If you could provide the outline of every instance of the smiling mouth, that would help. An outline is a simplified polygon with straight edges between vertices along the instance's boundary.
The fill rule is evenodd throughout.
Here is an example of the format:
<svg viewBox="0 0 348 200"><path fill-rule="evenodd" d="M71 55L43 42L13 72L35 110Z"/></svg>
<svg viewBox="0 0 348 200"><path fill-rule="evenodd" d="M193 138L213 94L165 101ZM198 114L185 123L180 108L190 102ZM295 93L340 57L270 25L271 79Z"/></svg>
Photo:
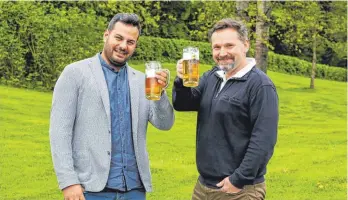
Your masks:
<svg viewBox="0 0 348 200"><path fill-rule="evenodd" d="M235 62L233 59L221 59L223 60L218 60L218 62L220 65L224 65L231 64Z"/></svg>
<svg viewBox="0 0 348 200"><path fill-rule="evenodd" d="M117 49L113 51L115 51L115 52L124 56L128 55L127 54L127 52L126 51L122 51L122 50Z"/></svg>
<svg viewBox="0 0 348 200"><path fill-rule="evenodd" d="M117 55L122 56L126 56L124 55L126 54L122 53L116 51Z"/></svg>
<svg viewBox="0 0 348 200"><path fill-rule="evenodd" d="M230 62L232 60L234 63L234 56L233 58L231 57L225 57L221 58L217 58L217 60L220 62Z"/></svg>

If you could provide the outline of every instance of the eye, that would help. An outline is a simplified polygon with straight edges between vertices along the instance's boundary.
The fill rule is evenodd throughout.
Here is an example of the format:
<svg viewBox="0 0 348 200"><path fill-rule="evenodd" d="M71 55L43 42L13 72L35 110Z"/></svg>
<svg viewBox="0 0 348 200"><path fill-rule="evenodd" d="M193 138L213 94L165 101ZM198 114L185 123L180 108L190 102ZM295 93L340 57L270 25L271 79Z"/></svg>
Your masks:
<svg viewBox="0 0 348 200"><path fill-rule="evenodd" d="M118 42L119 41L123 40L123 38L119 36L115 36L115 38Z"/></svg>
<svg viewBox="0 0 348 200"><path fill-rule="evenodd" d="M222 48L220 47L217 46L213 47L213 50L220 50Z"/></svg>
<svg viewBox="0 0 348 200"><path fill-rule="evenodd" d="M135 43L135 41L131 40L132 41L127 41L127 44L130 45L134 45Z"/></svg>
<svg viewBox="0 0 348 200"><path fill-rule="evenodd" d="M231 44L228 44L224 46L228 49L234 48L233 47L236 45Z"/></svg>

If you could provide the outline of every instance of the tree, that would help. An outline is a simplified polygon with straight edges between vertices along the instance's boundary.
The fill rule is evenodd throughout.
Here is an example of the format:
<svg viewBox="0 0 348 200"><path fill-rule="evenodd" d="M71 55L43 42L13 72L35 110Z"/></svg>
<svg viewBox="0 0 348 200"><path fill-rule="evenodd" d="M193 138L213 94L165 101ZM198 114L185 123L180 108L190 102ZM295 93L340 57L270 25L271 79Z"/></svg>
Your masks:
<svg viewBox="0 0 348 200"><path fill-rule="evenodd" d="M208 41L208 32L214 25L217 22L224 18L232 18L236 16L235 9L235 2L229 1L196 1L192 3L191 12L187 22L189 25L190 39L198 41Z"/></svg>
<svg viewBox="0 0 348 200"><path fill-rule="evenodd" d="M271 2L262 0L258 0L257 3L257 8L258 12L256 26L256 40L255 53L255 57L257 65L263 72L267 73L267 68L268 50L269 30L270 24L271 6Z"/></svg>
<svg viewBox="0 0 348 200"><path fill-rule="evenodd" d="M286 41L286 43L293 47L297 50L301 52L300 46L308 48L312 54L312 69L310 75L310 88L314 89L315 85L314 83L315 77L317 57L317 50L318 44L326 40L320 33L321 33L325 25L324 14L318 2L311 2L284 2L273 12L276 19L277 24L283 28L287 28L287 32L283 32L279 33L279 37Z"/></svg>
<svg viewBox="0 0 348 200"><path fill-rule="evenodd" d="M325 13L324 19L326 23L323 29L323 35L326 39L324 45L324 50L321 56L321 62L336 66L340 66L347 67L347 7L347 2L342 2L334 1L332 2L320 2L321 6Z"/></svg>
<svg viewBox="0 0 348 200"><path fill-rule="evenodd" d="M248 52L247 55L250 56L254 57L255 53L254 51L255 47L255 43L256 33L255 29L256 29L255 25L257 21L258 10L257 9L257 2L252 1L248 1L241 0L237 1L236 0L236 5L237 19L243 22L247 27L249 31L249 37L250 47Z"/></svg>
<svg viewBox="0 0 348 200"><path fill-rule="evenodd" d="M246 22L250 21L249 20L248 10L249 2L249 1L236 1L236 9L237 15L239 19L240 20Z"/></svg>

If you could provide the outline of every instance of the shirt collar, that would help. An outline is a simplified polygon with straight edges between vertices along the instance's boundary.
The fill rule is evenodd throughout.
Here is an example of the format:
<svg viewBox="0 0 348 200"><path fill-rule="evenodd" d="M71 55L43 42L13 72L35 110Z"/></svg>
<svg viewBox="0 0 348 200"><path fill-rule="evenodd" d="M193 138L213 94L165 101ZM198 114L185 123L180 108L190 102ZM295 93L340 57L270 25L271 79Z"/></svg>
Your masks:
<svg viewBox="0 0 348 200"><path fill-rule="evenodd" d="M218 70L220 71L216 71L216 73L218 76L219 77L223 79L223 81L227 81L226 80L225 72L222 70Z"/></svg>
<svg viewBox="0 0 348 200"><path fill-rule="evenodd" d="M241 78L246 74L255 66L256 62L254 58L246 58L247 62L247 65L244 67L231 77L232 78Z"/></svg>
<svg viewBox="0 0 348 200"><path fill-rule="evenodd" d="M235 78L241 78L251 70L256 64L256 62L254 58L247 57L246 59L247 63L247 65L237 72L237 73L230 77L230 79ZM219 77L223 79L223 81L226 81L225 72L222 70L218 70L220 71L216 71L216 73Z"/></svg>
<svg viewBox="0 0 348 200"><path fill-rule="evenodd" d="M114 72L118 72L113 68L102 58L101 53L98 54L98 55L100 62L102 66L103 67L104 67ZM123 71L126 67L127 65L127 63L125 63L125 65L120 68L119 72Z"/></svg>

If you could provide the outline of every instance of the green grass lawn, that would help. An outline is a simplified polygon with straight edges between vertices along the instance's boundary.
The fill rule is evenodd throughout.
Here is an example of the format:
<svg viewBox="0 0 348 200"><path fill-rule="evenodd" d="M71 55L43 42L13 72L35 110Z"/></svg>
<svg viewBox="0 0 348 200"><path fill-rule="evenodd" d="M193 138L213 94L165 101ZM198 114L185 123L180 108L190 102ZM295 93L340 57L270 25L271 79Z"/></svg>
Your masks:
<svg viewBox="0 0 348 200"><path fill-rule="evenodd" d="M267 199L278 200L333 200L347 199L347 179L346 150L347 146L346 83L323 80L316 80L316 90L308 90L309 78L294 76L272 72L267 72L277 87L280 103L280 119L277 144L274 155L268 165L267 182ZM40 92L22 89L0 86L0 200L47 200L62 199L61 191L59 191L51 160L48 134L50 106L52 96L51 92ZM176 112L176 121L171 131L160 131L150 126L148 130L148 144L154 188L154 192L147 195L149 200L189 200L198 175L195 164L195 136L196 112ZM174 64L164 64L163 66L171 70L172 82L175 75ZM210 67L201 65L201 73ZM143 65L134 65L139 69L144 69ZM167 92L171 97L171 87Z"/></svg>

